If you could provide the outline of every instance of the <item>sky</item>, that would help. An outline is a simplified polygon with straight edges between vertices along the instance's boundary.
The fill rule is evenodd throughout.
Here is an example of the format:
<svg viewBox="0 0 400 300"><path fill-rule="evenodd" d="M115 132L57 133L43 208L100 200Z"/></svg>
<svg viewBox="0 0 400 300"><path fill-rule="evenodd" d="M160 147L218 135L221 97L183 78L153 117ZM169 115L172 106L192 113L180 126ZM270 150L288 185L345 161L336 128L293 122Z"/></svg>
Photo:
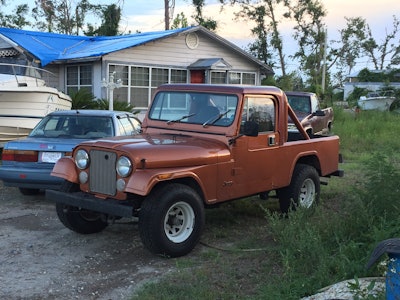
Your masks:
<svg viewBox="0 0 400 300"><path fill-rule="evenodd" d="M337 31L345 26L345 17L355 17L360 16L365 18L372 28L384 28L392 25L392 14L400 14L400 5L398 0L325 0L321 0L327 12L327 16L325 20L328 26L328 30L332 35L336 35ZM123 20L120 25L137 30L143 31L164 30L164 4L163 0L153 1L155 0L137 0L133 1L125 0L123 8ZM211 0L206 0L203 15L210 18L215 19L218 23L217 33L224 38L235 41L239 43L250 39L250 25L243 21L234 20L234 11L238 10L227 5L221 13L219 1ZM184 11L186 17L190 17L194 12L190 1L182 0L176 0L175 5L174 15ZM283 24L282 28L289 30L291 24ZM109 3L109 1L99 0L95 3Z"/></svg>
<svg viewBox="0 0 400 300"><path fill-rule="evenodd" d="M345 28L346 22L345 17L361 17L365 18L371 29L373 35L379 44L386 34L386 30L392 30L393 16L395 13L399 19L400 7L399 0L321 0L327 12L327 16L324 20L327 25L328 40L339 40L339 30ZM203 16L216 20L218 23L217 34L242 48L246 47L250 43L254 41L251 31L252 24L242 21L234 20L234 13L239 9L236 7L232 7L228 5L221 11L219 1L213 0L205 0L206 5L204 6ZM133 32L137 30L144 32L164 29L164 1L160 0L159 1L149 0L137 0L133 1L125 0L123 11L123 20L120 24ZM296 44L291 35L291 29L294 25L287 22L280 25L280 29L284 40L284 52L289 54L296 49ZM174 16L181 12L188 18L194 14L194 10L191 4L191 0L175 0ZM370 62L361 59L356 68L360 70L366 67L370 67ZM101 2L107 3L103 0L97 0Z"/></svg>
<svg viewBox="0 0 400 300"><path fill-rule="evenodd" d="M400 18L400 7L399 0L321 0L327 12L327 16L325 20L328 32L328 40L338 40L339 36L338 32L345 27L345 17L364 17L371 28L373 36L377 39L378 43L384 38L386 29L392 30L393 16L395 13ZM120 30L126 33L139 31L142 32L164 30L164 0L125 0L122 9L122 19L120 23ZM246 47L250 43L255 40L251 33L252 24L234 19L234 13L238 8L227 5L222 11L218 0L205 0L205 4L203 16L217 21L218 25L216 34L242 48ZM284 52L290 54L292 49L296 49L295 42L291 36L291 29L294 25L287 22L282 24L280 28L284 42ZM174 18L179 13L183 12L189 20L189 26L191 23L191 16L194 15L194 11L191 0L175 0ZM17 4L26 2L26 0L6 0L9 8L15 7ZM118 3L118 1L102 0L89 0L94 4L103 4ZM368 61L364 61L365 65L359 65L359 69L365 68L368 64ZM100 20L90 20L96 25L100 25ZM34 4L28 2L30 7Z"/></svg>

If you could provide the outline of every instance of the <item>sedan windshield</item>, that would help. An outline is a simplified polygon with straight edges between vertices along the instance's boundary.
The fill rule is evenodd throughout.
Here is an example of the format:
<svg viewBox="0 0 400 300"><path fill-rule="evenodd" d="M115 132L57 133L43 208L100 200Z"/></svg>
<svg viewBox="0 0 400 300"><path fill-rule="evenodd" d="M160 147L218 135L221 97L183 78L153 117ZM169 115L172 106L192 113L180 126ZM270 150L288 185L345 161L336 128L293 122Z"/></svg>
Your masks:
<svg viewBox="0 0 400 300"><path fill-rule="evenodd" d="M231 94L202 93L196 92L182 92L162 91L156 95L149 113L149 118L153 120L158 120L165 121L169 124L178 123L183 123L200 124L204 127L213 125L216 126L227 126L231 125L235 117L238 101L237 95Z"/></svg>
<svg viewBox="0 0 400 300"><path fill-rule="evenodd" d="M32 131L29 136L32 137L67 137L88 139L93 138L109 137L114 135L112 123L112 119L108 117L82 116L74 115L75 116L50 115L42 119L36 127Z"/></svg>

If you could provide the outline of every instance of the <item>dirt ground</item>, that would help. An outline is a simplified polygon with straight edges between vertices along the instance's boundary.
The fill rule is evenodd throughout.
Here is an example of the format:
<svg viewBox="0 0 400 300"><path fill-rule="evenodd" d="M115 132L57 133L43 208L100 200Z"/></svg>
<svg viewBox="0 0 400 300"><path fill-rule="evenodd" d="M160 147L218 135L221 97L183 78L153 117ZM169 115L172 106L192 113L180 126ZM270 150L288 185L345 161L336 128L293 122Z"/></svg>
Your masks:
<svg viewBox="0 0 400 300"><path fill-rule="evenodd" d="M151 254L142 246L136 223L126 221L110 226L102 233L90 235L80 235L65 228L59 221L55 211L55 204L45 199L44 193L36 196L24 196L15 188L4 187L0 181L0 299L127 299L134 294L136 289L146 282L158 279L174 269L175 260L158 257Z"/></svg>

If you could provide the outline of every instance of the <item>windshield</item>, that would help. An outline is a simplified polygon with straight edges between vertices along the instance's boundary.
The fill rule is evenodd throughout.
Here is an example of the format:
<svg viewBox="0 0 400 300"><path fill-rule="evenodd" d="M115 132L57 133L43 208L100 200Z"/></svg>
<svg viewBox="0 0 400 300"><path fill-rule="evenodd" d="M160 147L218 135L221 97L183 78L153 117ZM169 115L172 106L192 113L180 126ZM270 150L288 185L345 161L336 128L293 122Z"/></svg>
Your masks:
<svg viewBox="0 0 400 300"><path fill-rule="evenodd" d="M237 110L238 99L236 95L232 94L203 93L195 92L183 92L164 91L157 93L149 113L149 118L152 120L158 120L165 121L169 124L180 122L184 123L199 124L203 125L203 127L214 125L215 126L228 126L232 124Z"/></svg>
<svg viewBox="0 0 400 300"><path fill-rule="evenodd" d="M32 131L29 136L32 137L66 137L87 139L114 136L114 132L112 124L112 119L109 117L87 116L71 115L72 116L52 115L48 115L40 121L36 127Z"/></svg>
<svg viewBox="0 0 400 300"><path fill-rule="evenodd" d="M308 113L311 111L310 104L310 98L307 96L299 96L287 95L288 101L292 109L295 111L301 112Z"/></svg>

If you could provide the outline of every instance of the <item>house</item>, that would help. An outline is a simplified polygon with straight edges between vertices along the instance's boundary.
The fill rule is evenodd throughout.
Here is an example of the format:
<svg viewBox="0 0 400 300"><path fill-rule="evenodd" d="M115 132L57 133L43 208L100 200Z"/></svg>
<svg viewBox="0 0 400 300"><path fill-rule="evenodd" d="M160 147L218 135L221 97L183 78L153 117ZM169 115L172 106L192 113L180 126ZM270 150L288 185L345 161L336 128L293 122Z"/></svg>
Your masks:
<svg viewBox="0 0 400 300"><path fill-rule="evenodd" d="M195 26L173 30L141 33L127 35L102 37L76 36L22 30L6 28L0 28L0 63L4 52L10 50L17 50L19 55L24 56L40 66L57 75L57 81L50 84L67 93L83 88L89 89L96 98L105 98L120 101L126 101L144 113L148 106L155 89L160 85L166 83L211 83L259 85L264 76L273 74L272 69L232 43L201 26Z"/></svg>
<svg viewBox="0 0 400 300"><path fill-rule="evenodd" d="M388 83L383 81L377 82L372 81L370 82L360 82L359 79L359 72L355 72L357 73L349 74L347 77L347 82L344 83L344 100L346 101L351 93L353 92L355 88L361 88L370 91L377 91L381 89L386 86L387 86ZM400 89L400 82L390 82L390 86L396 89ZM369 70L369 72L374 73L387 73L391 71L392 70Z"/></svg>

